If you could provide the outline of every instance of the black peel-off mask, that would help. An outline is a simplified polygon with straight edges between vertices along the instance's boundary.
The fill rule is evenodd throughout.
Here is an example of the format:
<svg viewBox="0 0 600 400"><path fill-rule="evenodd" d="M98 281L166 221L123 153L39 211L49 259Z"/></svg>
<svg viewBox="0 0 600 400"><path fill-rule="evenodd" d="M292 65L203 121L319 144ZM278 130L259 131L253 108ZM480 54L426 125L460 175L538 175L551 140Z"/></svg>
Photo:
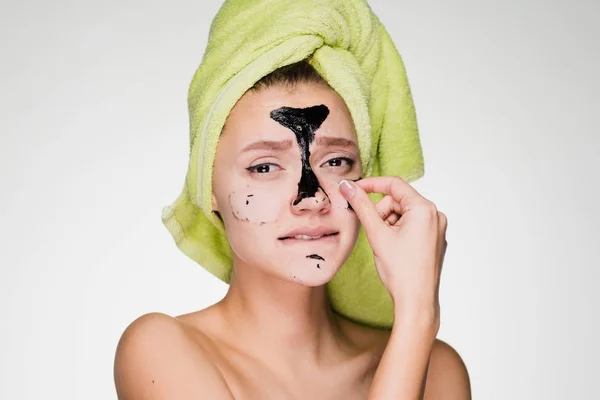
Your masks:
<svg viewBox="0 0 600 400"><path fill-rule="evenodd" d="M271 111L270 117L283 126L289 129L294 133L301 152L302 172L300 181L298 184L298 195L292 204L296 205L305 198L314 197L320 188L329 200L329 197L320 184L317 177L312 169L310 165L310 153L309 146L313 142L316 130L321 126L329 114L329 109L324 105L318 105L306 108L298 108L284 107Z"/></svg>

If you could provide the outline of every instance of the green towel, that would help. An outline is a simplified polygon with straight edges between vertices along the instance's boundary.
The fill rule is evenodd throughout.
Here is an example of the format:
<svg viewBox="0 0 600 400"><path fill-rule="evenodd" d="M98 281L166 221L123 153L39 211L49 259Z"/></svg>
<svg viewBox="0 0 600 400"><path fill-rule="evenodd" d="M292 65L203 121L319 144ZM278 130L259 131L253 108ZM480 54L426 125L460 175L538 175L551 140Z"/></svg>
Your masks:
<svg viewBox="0 0 600 400"><path fill-rule="evenodd" d="M397 175L410 182L424 175L423 158L412 97L402 59L385 28L364 0L231 0L224 3L212 23L207 48L189 87L188 100L190 123L190 159L183 190L173 204L163 209L162 219L181 251L223 281L230 282L232 266L232 255L221 220L211 212L212 170L218 138L229 113L240 97L261 78L278 68L309 58L311 64L345 101L355 124L364 177ZM348 260L327 287L333 310L351 320L368 326L389 328L393 321L393 309L391 299L376 273L371 249L361 228L356 245ZM372 193L371 200L377 201L381 196Z"/></svg>

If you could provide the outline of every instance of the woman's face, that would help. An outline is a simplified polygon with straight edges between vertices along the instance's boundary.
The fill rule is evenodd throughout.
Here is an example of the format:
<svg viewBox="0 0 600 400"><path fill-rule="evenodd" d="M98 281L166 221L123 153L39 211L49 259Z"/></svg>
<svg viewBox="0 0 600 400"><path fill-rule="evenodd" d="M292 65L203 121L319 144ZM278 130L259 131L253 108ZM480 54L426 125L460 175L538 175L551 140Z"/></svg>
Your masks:
<svg viewBox="0 0 600 400"><path fill-rule="evenodd" d="M269 275L311 286L323 285L332 278L349 255L355 243L359 228L359 221L338 189L338 182L343 179L357 180L362 176L361 165L353 123L344 101L335 91L323 84L298 84L292 89L281 86L247 92L238 102L228 117L216 151L213 181L213 209L221 215L233 253L235 268L258 268Z"/></svg>

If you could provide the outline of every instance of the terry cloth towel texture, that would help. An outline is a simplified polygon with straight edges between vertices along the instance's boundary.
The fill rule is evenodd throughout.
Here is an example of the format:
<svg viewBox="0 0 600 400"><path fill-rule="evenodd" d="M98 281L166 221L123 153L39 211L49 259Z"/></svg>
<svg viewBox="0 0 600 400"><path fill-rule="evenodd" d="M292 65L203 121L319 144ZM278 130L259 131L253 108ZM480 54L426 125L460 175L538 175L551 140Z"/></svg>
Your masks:
<svg viewBox="0 0 600 400"><path fill-rule="evenodd" d="M307 59L327 82L345 101L355 125L364 176L399 176L410 183L424 175L424 165L414 106L403 61L388 33L365 0L233 0L224 2L211 25L207 47L190 84L188 95L190 131L190 159L183 189L175 202L163 209L162 220L181 251L220 279L229 283L232 270L232 254L221 220L211 212L212 174L217 142L227 116L241 96L259 80L277 68ZM333 310L348 319L371 327L390 328L393 321L393 304L376 271L371 249L362 228L355 247L348 260L327 287ZM383 195L371 194L371 199L376 202Z"/></svg>

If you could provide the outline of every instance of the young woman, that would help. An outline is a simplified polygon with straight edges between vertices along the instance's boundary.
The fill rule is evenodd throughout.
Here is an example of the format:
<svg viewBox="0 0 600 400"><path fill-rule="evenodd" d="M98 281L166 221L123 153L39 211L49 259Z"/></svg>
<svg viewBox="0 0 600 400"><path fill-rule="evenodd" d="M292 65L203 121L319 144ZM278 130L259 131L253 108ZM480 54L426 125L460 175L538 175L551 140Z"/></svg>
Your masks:
<svg viewBox="0 0 600 400"><path fill-rule="evenodd" d="M175 317L154 313L141 316L126 329L119 343L115 361L115 381L119 399L428 399L470 399L469 377L460 356L448 344L436 339L440 321L438 297L439 280L446 247L446 216L400 177L386 176L360 179L363 174L354 125L345 102L306 61L282 68L264 78L244 94L229 114L218 142L214 165L212 204L214 213L223 221L233 256L233 271L227 296L210 308ZM361 224L373 250L377 272L394 302L394 320L392 330L375 329L354 323L333 312L325 288L344 263L354 247ZM374 205L366 193L385 193L383 199ZM254 206L247 208L250 188Z"/></svg>

